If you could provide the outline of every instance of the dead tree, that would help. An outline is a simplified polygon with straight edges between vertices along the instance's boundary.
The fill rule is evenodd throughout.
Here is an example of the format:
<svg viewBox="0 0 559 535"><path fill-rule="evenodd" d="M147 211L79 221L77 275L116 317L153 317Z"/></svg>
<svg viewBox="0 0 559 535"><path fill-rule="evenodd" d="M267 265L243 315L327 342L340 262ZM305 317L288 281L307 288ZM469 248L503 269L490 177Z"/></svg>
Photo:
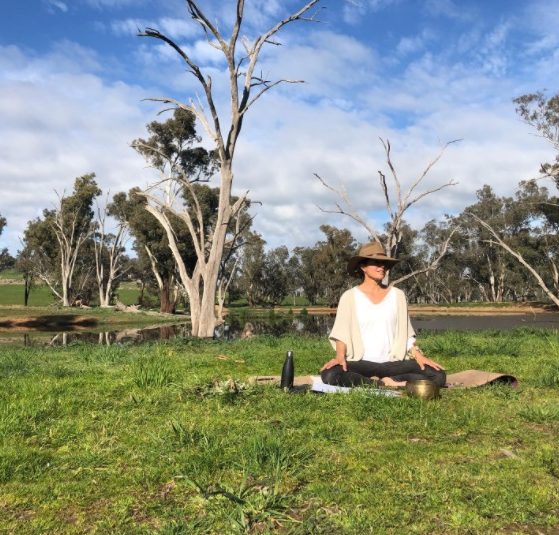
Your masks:
<svg viewBox="0 0 559 535"><path fill-rule="evenodd" d="M337 189L328 184L324 179L317 174L314 175L325 187L337 195L341 201L337 202L335 210L327 210L319 207L324 213L337 213L348 217L365 229L370 240L374 240L381 244L388 255L397 258L399 253L399 248L403 237L402 232L406 212L422 199L447 187L457 185L455 181L451 180L437 187L418 192L417 190L431 170L441 158L448 146L460 140L456 140L445 143L437 155L426 167L415 181L404 192L400 177L392 161L390 141L380 138L384 151L387 165L390 172L392 186L389 186L385 173L378 171L379 179L389 219L387 226L386 233L383 234L372 225L354 207L345 188ZM454 228L449 234L445 241L441 243L435 256L430 260L428 264L391 282L394 284L402 282L412 277L435 270L446 253L453 236L458 228Z"/></svg>
<svg viewBox="0 0 559 535"><path fill-rule="evenodd" d="M199 7L200 1L186 0L187 10L194 21L201 26L210 45L222 52L226 62L230 88L230 115L227 120L219 116L214 96L211 76L207 75L191 56L170 38L155 29L148 28L139 35L155 38L165 43L175 50L185 64L187 71L196 78L202 90L207 110L200 101L180 102L172 98L157 98L151 99L193 112L215 144L219 162L220 187L217 217L212 229L205 229L200 204L189 177L175 167L176 172L159 183L164 188L152 187L145 192L147 203L146 208L165 229L177 266L181 281L187 293L189 301L193 336L212 337L216 322L215 305L219 273L228 230L247 202L246 195L233 201L231 193L233 180L233 163L237 144L246 114L265 93L283 83L298 83L302 81L283 79L272 81L256 71L257 63L264 44L279 45L274 36L285 26L296 21L316 21L316 14L309 13L319 0L310 0L298 10L276 24L252 41L240 35L244 14L245 0L237 0L234 22L230 37L226 38L218 27ZM177 242L181 238L175 234L170 218L171 214L177 215L186 225L194 245L197 261L192 273L188 273L179 253ZM192 198L191 206L180 208L176 203L177 188L187 188ZM239 42L244 50L244 54L237 51ZM174 186L169 186L168 181L174 182Z"/></svg>

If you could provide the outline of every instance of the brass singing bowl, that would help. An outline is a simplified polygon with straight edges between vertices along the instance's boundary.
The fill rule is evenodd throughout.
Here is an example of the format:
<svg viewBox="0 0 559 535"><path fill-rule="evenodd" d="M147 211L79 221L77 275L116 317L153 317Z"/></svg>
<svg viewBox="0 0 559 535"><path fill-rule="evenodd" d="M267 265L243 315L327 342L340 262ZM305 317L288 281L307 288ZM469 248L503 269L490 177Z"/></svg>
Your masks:
<svg viewBox="0 0 559 535"><path fill-rule="evenodd" d="M414 380L408 381L405 388L407 392L408 396L415 397L420 399L427 400L435 399L440 397L440 387L434 382L430 380L424 379L426 380Z"/></svg>

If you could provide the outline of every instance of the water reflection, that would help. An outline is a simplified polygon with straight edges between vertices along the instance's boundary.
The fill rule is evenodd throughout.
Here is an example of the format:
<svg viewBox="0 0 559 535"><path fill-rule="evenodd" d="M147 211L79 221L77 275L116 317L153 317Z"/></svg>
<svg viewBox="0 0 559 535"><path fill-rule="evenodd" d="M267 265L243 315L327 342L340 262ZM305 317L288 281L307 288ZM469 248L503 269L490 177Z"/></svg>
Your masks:
<svg viewBox="0 0 559 535"><path fill-rule="evenodd" d="M189 323L181 323L142 327L132 326L118 330L104 331L66 331L57 333L36 331L30 332L4 333L0 338L0 342L29 346L64 346L74 343L87 343L110 346L116 344L140 344L152 341L179 338L187 338L191 336L191 327ZM325 336L330 332L335 318L334 314L270 314L256 316L244 313L227 316L227 322L216 329L214 338L228 340L263 335L279 336L286 334L308 334ZM559 314L541 314L537 315L471 316L434 316L412 317L412 322L416 331L427 330L504 330L521 327L552 329L559 330Z"/></svg>

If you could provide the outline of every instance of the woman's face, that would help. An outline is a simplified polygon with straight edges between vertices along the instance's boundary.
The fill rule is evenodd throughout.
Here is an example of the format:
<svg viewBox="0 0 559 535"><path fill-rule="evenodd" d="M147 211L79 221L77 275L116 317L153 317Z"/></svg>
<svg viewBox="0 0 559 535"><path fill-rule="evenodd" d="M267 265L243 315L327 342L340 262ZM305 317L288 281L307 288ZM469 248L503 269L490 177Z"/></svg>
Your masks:
<svg viewBox="0 0 559 535"><path fill-rule="evenodd" d="M369 278L379 282L383 280L389 268L387 264L381 260L374 260L370 259L362 262L361 268L365 276L365 278Z"/></svg>

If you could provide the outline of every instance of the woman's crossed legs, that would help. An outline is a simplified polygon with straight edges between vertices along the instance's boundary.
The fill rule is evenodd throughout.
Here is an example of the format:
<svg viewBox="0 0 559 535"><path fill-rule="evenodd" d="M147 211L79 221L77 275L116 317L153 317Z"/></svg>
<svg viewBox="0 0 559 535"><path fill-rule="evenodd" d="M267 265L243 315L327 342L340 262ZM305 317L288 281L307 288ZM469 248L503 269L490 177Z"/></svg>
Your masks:
<svg viewBox="0 0 559 535"><path fill-rule="evenodd" d="M323 382L330 385L348 387L367 385L376 385L379 383L370 379L372 377L384 378L389 377L395 381L407 381L421 379L428 379L435 382L438 386L444 386L446 379L446 373L442 370L437 370L429 366L422 370L415 360L407 360L379 363L362 360L360 361L347 361L347 370L345 373L341 365L334 366L321 372L321 377Z"/></svg>

